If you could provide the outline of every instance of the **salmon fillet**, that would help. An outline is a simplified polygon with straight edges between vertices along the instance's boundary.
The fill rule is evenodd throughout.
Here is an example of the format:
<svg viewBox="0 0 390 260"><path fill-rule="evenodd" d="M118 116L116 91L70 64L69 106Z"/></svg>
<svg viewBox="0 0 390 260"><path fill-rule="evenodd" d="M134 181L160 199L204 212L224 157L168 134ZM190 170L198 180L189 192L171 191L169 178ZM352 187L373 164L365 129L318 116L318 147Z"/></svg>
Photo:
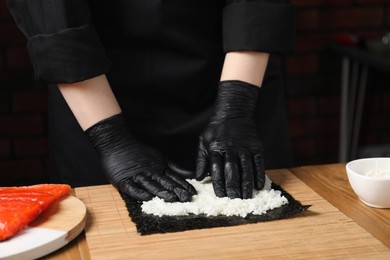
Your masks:
<svg viewBox="0 0 390 260"><path fill-rule="evenodd" d="M0 241L10 238L16 234L31 222L38 217L40 213L44 212L49 206L62 197L69 194L71 189L69 185L63 184L39 184L37 185L18 187L12 187L0 188Z"/></svg>

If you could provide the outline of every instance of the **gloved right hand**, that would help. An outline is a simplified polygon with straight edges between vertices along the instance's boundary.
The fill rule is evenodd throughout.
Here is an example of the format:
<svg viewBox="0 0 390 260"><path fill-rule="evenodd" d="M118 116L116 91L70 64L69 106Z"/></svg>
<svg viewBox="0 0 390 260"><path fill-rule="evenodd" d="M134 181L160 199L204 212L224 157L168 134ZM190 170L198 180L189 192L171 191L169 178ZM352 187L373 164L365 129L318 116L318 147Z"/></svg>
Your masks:
<svg viewBox="0 0 390 260"><path fill-rule="evenodd" d="M181 172L177 170L177 166L170 163L155 149L139 142L129 132L125 118L122 114L118 114L97 123L85 131L100 157L103 169L110 183L120 191L137 200L146 201L158 196L168 202L173 202L177 201L184 202L190 201L192 196L197 194L195 188L191 185L181 176Z"/></svg>
<svg viewBox="0 0 390 260"><path fill-rule="evenodd" d="M232 199L236 198L247 199L252 198L253 188L260 190L264 187L265 177L263 146L253 118L256 107L258 92L258 87L242 81L236 80L228 80L219 82L218 93L214 113L208 125L200 135L197 162L196 179L199 181L204 179L209 174L212 178L214 191L217 197L223 197L227 196Z"/></svg>

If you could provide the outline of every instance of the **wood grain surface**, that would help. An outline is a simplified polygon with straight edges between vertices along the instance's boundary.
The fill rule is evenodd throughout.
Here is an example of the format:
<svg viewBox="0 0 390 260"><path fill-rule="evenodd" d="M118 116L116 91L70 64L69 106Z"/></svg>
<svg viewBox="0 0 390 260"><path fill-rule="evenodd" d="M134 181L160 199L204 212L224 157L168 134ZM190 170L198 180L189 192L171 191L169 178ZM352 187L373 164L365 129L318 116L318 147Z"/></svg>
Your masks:
<svg viewBox="0 0 390 260"><path fill-rule="evenodd" d="M64 247L50 254L45 256L44 259L63 260L86 260L91 259L89 252L88 246L85 238L85 234L86 233L82 232L76 238L71 241ZM84 218L83 216L84 226L86 223L86 209L84 205ZM71 195L75 196L76 195L74 189L73 190L72 188Z"/></svg>
<svg viewBox="0 0 390 260"><path fill-rule="evenodd" d="M308 166L290 169L290 171L308 185L317 193L328 201L346 215L352 219L388 247L390 248L390 209L382 209L369 207L359 200L349 184L345 166L345 164L332 164L328 165Z"/></svg>
<svg viewBox="0 0 390 260"><path fill-rule="evenodd" d="M390 259L390 250L370 233L348 217L287 170L275 170L267 172L270 178L304 204L312 204L310 210L297 217L283 220L229 227L197 230L173 233L141 236L136 232L135 226L131 221L124 203L116 190L109 185L76 188L76 195L86 204L88 211L85 233L89 252L92 259L182 259L190 258L205 259L257 259L271 257L277 257L289 259L302 258L371 258Z"/></svg>
<svg viewBox="0 0 390 260"><path fill-rule="evenodd" d="M86 223L86 209L85 204L81 203L79 199L73 196L69 196L65 198L60 200L52 205L39 217L28 225L31 227L36 227L48 229L53 230L66 231L67 235L66 239L68 242L73 240L83 230Z"/></svg>
<svg viewBox="0 0 390 260"><path fill-rule="evenodd" d="M85 238L85 234L83 231L77 238L72 241L66 246L44 257L43 259L58 260L87 260L91 259L91 254L90 256L89 249Z"/></svg>

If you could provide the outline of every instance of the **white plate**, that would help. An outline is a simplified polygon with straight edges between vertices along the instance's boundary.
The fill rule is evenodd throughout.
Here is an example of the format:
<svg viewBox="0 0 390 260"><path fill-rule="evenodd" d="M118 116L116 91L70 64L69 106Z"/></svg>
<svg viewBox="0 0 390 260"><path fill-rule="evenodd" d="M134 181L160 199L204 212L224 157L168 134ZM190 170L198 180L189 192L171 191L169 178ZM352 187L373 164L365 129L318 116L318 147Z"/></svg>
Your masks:
<svg viewBox="0 0 390 260"><path fill-rule="evenodd" d="M86 220L86 208L83 202L74 196L69 196L52 205L36 220L13 237L7 240L0 242L0 259L16 259L20 260L25 259L33 259L41 257L50 253L66 245L67 244L81 233L85 226Z"/></svg>

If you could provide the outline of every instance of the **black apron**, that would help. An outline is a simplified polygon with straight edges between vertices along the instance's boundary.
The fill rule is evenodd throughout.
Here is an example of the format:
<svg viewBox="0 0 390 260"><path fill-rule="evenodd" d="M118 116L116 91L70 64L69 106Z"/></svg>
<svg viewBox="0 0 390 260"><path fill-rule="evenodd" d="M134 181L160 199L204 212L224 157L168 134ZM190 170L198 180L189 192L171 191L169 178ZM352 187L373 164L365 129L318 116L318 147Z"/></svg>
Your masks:
<svg viewBox="0 0 390 260"><path fill-rule="evenodd" d="M158 149L169 158L190 169L194 170L199 135L207 123L212 111L224 58L221 39L221 29L222 1L211 1L201 0L185 1L179 0L169 1L147 0L139 0L100 4L95 1L89 1L93 21L112 65L107 76L113 90L135 136L141 141ZM49 141L51 161L51 177L54 182L62 182L77 186L102 184L107 182L101 170L98 158L87 138L75 119L56 86L50 86L49 91ZM259 91L259 97L255 120L264 144L266 169L292 166L282 81L280 74L271 57L262 87Z"/></svg>

